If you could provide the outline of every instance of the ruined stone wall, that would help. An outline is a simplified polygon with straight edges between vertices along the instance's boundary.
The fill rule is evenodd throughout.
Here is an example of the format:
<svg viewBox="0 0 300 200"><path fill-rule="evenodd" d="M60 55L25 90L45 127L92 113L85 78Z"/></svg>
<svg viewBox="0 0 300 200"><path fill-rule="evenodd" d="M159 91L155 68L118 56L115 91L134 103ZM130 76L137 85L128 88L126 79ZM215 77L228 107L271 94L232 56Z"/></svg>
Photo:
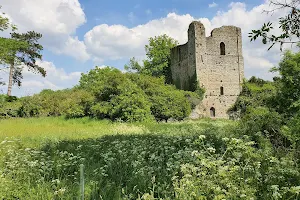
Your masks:
<svg viewBox="0 0 300 200"><path fill-rule="evenodd" d="M244 74L244 68L242 52L242 44L241 29L233 26L223 26L212 31L210 37L205 37L205 27L199 22L192 22L189 27L188 34L188 42L184 45L176 47L171 50L171 68L173 81L178 88L188 90L190 89L189 84L198 79L199 84L206 89L205 96L201 104L197 106L193 113L194 118L202 116L207 117L228 118L227 111L236 100L241 90L241 85ZM220 47L222 42L225 47L225 48ZM226 51L221 52L221 49Z"/></svg>
<svg viewBox="0 0 300 200"><path fill-rule="evenodd" d="M173 67L171 69L173 83L175 84L177 88L184 89L188 89L188 78L189 80L188 71L188 65L189 67L188 58L188 45L186 44L175 47L171 51L172 63Z"/></svg>
<svg viewBox="0 0 300 200"><path fill-rule="evenodd" d="M196 64L195 43L195 31L194 26L190 26L189 31L189 36L188 34L189 39L187 43L186 44L177 46L172 49L171 50L171 70L173 83L175 84L177 88L185 90L191 90L197 80L196 69Z"/></svg>
<svg viewBox="0 0 300 200"><path fill-rule="evenodd" d="M227 110L234 104L241 90L241 85L243 77L243 65L241 29L233 26L223 26L223 27L212 30L211 36L206 38L205 70L201 70L199 81L206 90L205 97L202 102L202 108L198 107L198 113L207 116L211 116L211 108L213 108L215 113L215 117L220 118L228 118ZM221 43L224 44L225 55L221 55ZM223 94L221 94L221 90L223 90Z"/></svg>

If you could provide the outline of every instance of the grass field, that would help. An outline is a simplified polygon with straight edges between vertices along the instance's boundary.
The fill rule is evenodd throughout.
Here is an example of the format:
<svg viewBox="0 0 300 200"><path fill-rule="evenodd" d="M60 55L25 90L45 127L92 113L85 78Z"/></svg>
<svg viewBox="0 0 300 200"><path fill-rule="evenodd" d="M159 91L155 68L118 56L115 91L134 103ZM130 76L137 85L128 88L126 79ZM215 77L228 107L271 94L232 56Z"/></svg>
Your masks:
<svg viewBox="0 0 300 200"><path fill-rule="evenodd" d="M228 135L230 128L236 124L231 121L202 119L204 120L167 123L113 123L109 121L99 121L86 118L66 120L62 118L32 118L28 119L9 119L0 121L0 156L1 160L0 199L77 199L79 195L79 164L85 164L85 193L86 199L137 199L145 193L155 192L160 197L172 197L173 193L172 179L176 173L180 172L180 165L193 161L192 152L200 148L196 141L200 134L205 134L215 142Z"/></svg>
<svg viewBox="0 0 300 200"><path fill-rule="evenodd" d="M173 134L172 130L175 129L175 134L178 134L178 129L187 129L196 126L199 130L203 130L209 127L214 126L222 127L230 124L233 125L234 121L224 120L217 120L205 119L193 121L189 121L169 123L114 123L108 120L98 120L87 118L66 120L62 117L49 117L47 118L20 118L0 120L0 141L3 141L7 139L17 139L22 141L25 146L38 147L46 142L58 142L62 140L73 140L93 138L98 138L107 135L120 135L143 134Z"/></svg>

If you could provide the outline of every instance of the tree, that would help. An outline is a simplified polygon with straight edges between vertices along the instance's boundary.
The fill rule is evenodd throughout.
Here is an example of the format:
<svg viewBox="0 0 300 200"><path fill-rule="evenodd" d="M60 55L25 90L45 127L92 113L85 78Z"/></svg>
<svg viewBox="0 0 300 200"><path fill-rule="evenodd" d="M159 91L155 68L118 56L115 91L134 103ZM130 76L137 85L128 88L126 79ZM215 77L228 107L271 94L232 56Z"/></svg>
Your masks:
<svg viewBox="0 0 300 200"><path fill-rule="evenodd" d="M264 23L262 27L257 30L253 30L249 35L252 42L258 38L262 38L262 43L267 45L267 43L271 44L268 50L272 48L276 43L280 44L281 51L283 44L295 44L300 42L300 0L292 0L283 2L279 1L271 0L269 5L275 7L271 10L265 12L269 13L273 13L277 10L282 10L289 9L288 14L278 19L279 25L280 30L281 28L281 34L277 35L271 34L271 30L274 28L271 22Z"/></svg>
<svg viewBox="0 0 300 200"><path fill-rule="evenodd" d="M178 45L178 42L165 34L163 35L149 38L149 44L144 46L146 47L145 48L147 59L143 60L143 65L140 65L135 58L130 59L129 65L125 65L125 69L130 71L131 70L137 71L139 73L147 75L151 75L157 77L164 77L166 83L171 83L170 58L170 49Z"/></svg>
<svg viewBox="0 0 300 200"><path fill-rule="evenodd" d="M0 15L0 31L4 31L10 28L14 31L17 29L15 25L11 24L8 18L6 16L5 18L5 13L2 13L2 15ZM8 43L11 41L6 41L6 45L4 47L3 45L4 43L3 39L5 38L0 38L1 41L0 42L2 45L0 47L1 48L0 55L0 64L4 64L1 62L2 60L1 58L5 57L5 53L7 53L7 49L3 48L6 47L10 47L8 48L16 47L14 43ZM0 81L0 85L4 85L5 83L1 81ZM1 6L0 4L0 8L1 10ZM1 80L1 77L0 79Z"/></svg>
<svg viewBox="0 0 300 200"><path fill-rule="evenodd" d="M287 115L290 116L299 112L300 110L300 56L300 52L294 53L290 51L286 51L283 58L279 64L279 66L272 69L273 72L278 72L280 76L275 78L277 85L278 89L278 93L275 99L276 101L278 111Z"/></svg>
<svg viewBox="0 0 300 200"><path fill-rule="evenodd" d="M9 19L6 17L5 18L5 13L2 13L2 15L0 15L0 31L2 31L6 30L10 28L14 31L16 30L16 26L10 23ZM1 4L0 6L0 10L2 8Z"/></svg>
<svg viewBox="0 0 300 200"><path fill-rule="evenodd" d="M10 63L12 59L13 60L15 56L13 52L15 52L23 46L24 46L28 45L26 43L17 41L12 39L6 38L0 38L0 64L3 65L1 69L0 67L0 70L6 70L7 63ZM2 85L6 84L4 82L0 82L1 86Z"/></svg>
<svg viewBox="0 0 300 200"><path fill-rule="evenodd" d="M0 70L4 70L8 64L9 68L9 79L7 95L11 96L12 85L16 83L19 86L21 86L21 82L23 78L22 73L23 68L19 65L26 65L28 68L28 70L38 73L45 77L47 72L41 67L36 64L36 59L42 59L41 50L42 52L43 48L38 42L42 35L33 31L28 31L30 32L20 34L13 31L17 30L16 26L10 23L9 18L5 17L5 13L1 13L4 15L0 16L0 32L5 30L10 29L14 32L11 34L11 38L6 38L0 37L0 64L4 65L4 69L0 69ZM0 81L0 85L4 85L4 82Z"/></svg>
<svg viewBox="0 0 300 200"><path fill-rule="evenodd" d="M0 46L2 46L3 53L0 56L0 60L2 64L9 65L9 78L7 95L11 97L12 84L16 84L20 87L23 79L22 72L23 68L21 65L27 66L29 71L41 74L44 78L46 75L46 71L41 67L36 64L36 59L42 59L41 50L42 52L43 48L38 42L42 35L33 31L28 31L30 32L19 34L21 33L11 33L11 39L5 38L0 38Z"/></svg>

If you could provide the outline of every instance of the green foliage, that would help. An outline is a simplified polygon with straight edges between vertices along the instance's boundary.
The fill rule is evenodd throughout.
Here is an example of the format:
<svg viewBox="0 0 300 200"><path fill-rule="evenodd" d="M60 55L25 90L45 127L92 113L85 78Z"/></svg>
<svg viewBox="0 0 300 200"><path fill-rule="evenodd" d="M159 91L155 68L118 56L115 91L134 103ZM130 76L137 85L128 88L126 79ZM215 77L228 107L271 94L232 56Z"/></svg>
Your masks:
<svg viewBox="0 0 300 200"><path fill-rule="evenodd" d="M14 39L0 37L0 64L9 64L14 60L15 56L15 52L22 48L27 48L28 46L28 44L26 42L22 41L18 41ZM2 66L1 68L5 67L6 66Z"/></svg>
<svg viewBox="0 0 300 200"><path fill-rule="evenodd" d="M93 101L93 96L88 92L82 90L72 89L73 90L67 89L66 90L56 91L48 90L44 90L39 94L31 96L21 98L17 100L11 101L12 97L6 96L7 102L0 105L0 115L3 117L32 117L55 116L60 116L62 115L68 118L72 118L83 117L87 115Z"/></svg>
<svg viewBox="0 0 300 200"><path fill-rule="evenodd" d="M97 68L92 70L87 74L83 74L80 80L80 84L79 88L91 91L95 97L95 105L91 109L91 114L96 117L101 118L109 118L113 120L134 121L142 121L147 120L151 118L150 107L150 103L147 99L145 93L135 84L128 79L127 79L125 74L123 74L118 69L107 67L103 69Z"/></svg>
<svg viewBox="0 0 300 200"><path fill-rule="evenodd" d="M234 105L230 108L230 111L238 112L241 118L244 115L248 107L252 107L269 106L273 104L274 104L274 97L277 92L276 84L273 84L275 83L269 81L265 81L259 78L253 77L251 77L248 81L244 80L241 93L238 98Z"/></svg>
<svg viewBox="0 0 300 200"><path fill-rule="evenodd" d="M13 31L17 29L15 25L11 24L9 20L5 15L5 13L1 13L0 16L0 31L3 31L9 29L10 27ZM2 8L1 4L0 6L0 10Z"/></svg>
<svg viewBox="0 0 300 200"><path fill-rule="evenodd" d="M11 93L11 89L13 84L18 84L16 85L21 86L22 80L23 78L22 73L23 67L20 67L20 65L26 65L30 71L41 74L44 78L46 75L45 69L37 65L36 62L37 59L42 59L41 50L42 52L43 48L38 42L39 39L41 39L42 35L33 31L28 31L30 32L20 34L18 33L11 33L11 38L0 38L0 64L9 65L9 69L10 71L9 76L8 91L7 93L10 97Z"/></svg>
<svg viewBox="0 0 300 200"><path fill-rule="evenodd" d="M256 142L262 148L274 148L277 152L288 151L293 151L297 156L299 151L298 138L299 129L297 129L299 108L298 104L300 98L299 87L299 74L300 70L299 66L300 60L300 53L293 53L288 50L285 54L278 67L275 67L271 70L279 73L279 77L275 77L273 82L265 81L261 79L253 77L247 81L244 82L242 92L235 104L231 110L239 112L242 118L239 127L236 131L241 134L245 134L251 136L252 140Z"/></svg>
<svg viewBox="0 0 300 200"><path fill-rule="evenodd" d="M19 101L18 103L18 98L14 96L0 95L0 120L1 118L14 117L18 117L18 111L21 105Z"/></svg>
<svg viewBox="0 0 300 200"><path fill-rule="evenodd" d="M92 105L93 99L92 95L88 92L81 90L70 90L65 90L55 92L50 90L45 90L38 94L31 97L25 97L22 102L21 114L24 116L30 117L35 116L59 116L64 115L69 118L82 117L86 115L90 106Z"/></svg>
<svg viewBox="0 0 300 200"><path fill-rule="evenodd" d="M193 93L185 92L177 89L173 86L164 84L164 81L161 77L160 79L145 75L141 75L132 73L126 75L143 90L147 96L152 105L151 106L151 112L154 117L158 120L167 120L171 118L178 120L182 120L190 114L193 104L192 100L194 100L198 97L199 98L197 94Z"/></svg>
<svg viewBox="0 0 300 200"><path fill-rule="evenodd" d="M166 120L170 118L181 120L188 116L191 111L191 106L183 91L177 90L174 86L166 85L165 86L163 78L157 78L147 75L132 73L122 73L116 69L108 67L103 69L97 68L92 70L87 74L83 74L80 80L79 88L93 92L95 96L95 104L92 106L91 111L92 116L103 119L104 118L108 118L114 120L131 121L141 121L150 120L154 118L157 120Z"/></svg>
<svg viewBox="0 0 300 200"><path fill-rule="evenodd" d="M292 53L291 51L286 51L278 67L274 67L272 70L279 73L280 76L275 78L277 84L278 90L275 100L275 105L278 112L282 113L288 116L294 115L300 111L300 92L299 88L300 82L300 52L296 53Z"/></svg>
<svg viewBox="0 0 300 200"><path fill-rule="evenodd" d="M120 89L120 94L119 94L112 99L111 100L111 105L112 107L110 115L111 119L114 119L131 122L138 121L145 121L151 119L151 115L150 108L151 105L147 97L143 91L132 82L131 81L127 81L121 84L118 88L119 91Z"/></svg>
<svg viewBox="0 0 300 200"><path fill-rule="evenodd" d="M297 114L291 118L281 129L282 134L284 135L291 144L293 151L294 149L295 158L300 159L300 121L300 115L298 114Z"/></svg>
<svg viewBox="0 0 300 200"><path fill-rule="evenodd" d="M157 88L156 94L151 97L150 97L152 104L152 113L155 117L157 119L162 120L166 120L170 118L176 119L177 120L181 120L186 117L191 113L191 107L187 99L182 91L174 90L176 89L170 86L167 86L163 88Z"/></svg>
<svg viewBox="0 0 300 200"><path fill-rule="evenodd" d="M300 30L299 23L300 17L299 0L294 0L286 2L282 2L273 0L271 0L269 5L273 7L271 11L266 12L271 13L277 10L284 10L289 9L290 12L286 15L278 19L279 27L281 29L281 33L275 35L271 33L274 27L271 22L264 23L261 28L257 30L253 30L249 35L252 42L259 38L262 38L262 44L272 43L268 50L272 48L276 43L280 44L281 51L283 44L288 43L292 44L300 42Z"/></svg>
<svg viewBox="0 0 300 200"><path fill-rule="evenodd" d="M129 65L125 65L125 69L130 70L136 71L141 74L151 75L157 77L164 77L166 83L172 83L171 71L170 66L170 49L178 45L178 42L172 38L164 34L165 35L157 36L149 38L149 44L145 45L145 49L147 58L146 60L143 60L143 65L141 65L137 62L135 58L130 59Z"/></svg>
<svg viewBox="0 0 300 200"><path fill-rule="evenodd" d="M15 117L19 117L19 111L21 106L22 106L21 102L17 101L13 102L14 103L10 102L1 103L0 106L0 119L3 118Z"/></svg>
<svg viewBox="0 0 300 200"><path fill-rule="evenodd" d="M236 130L242 135L247 135L251 137L251 139L261 146L268 145L269 140L274 147L278 148L284 147L289 144L285 136L281 133L281 128L283 124L283 119L281 115L274 111L270 111L267 107L258 107L254 108L250 106L247 110L240 123L239 129Z"/></svg>
<svg viewBox="0 0 300 200"><path fill-rule="evenodd" d="M24 137L30 138L34 147L29 148L21 141L7 139L1 140L0 151L0 169L1 174L0 183L0 197L9 199L14 196L21 199L27 198L34 199L38 198L47 199L55 199L59 190L62 199L70 199L78 197L79 165L84 163L85 169L85 195L87 199L136 199L143 194L155 188L155 197L174 197L174 192L172 180L175 174L180 172L181 164L195 161L191 153L199 148L199 144L194 142L200 133L206 134L209 142L215 141L217 146L222 145L220 137L224 136L227 123L217 123L213 125L210 121L188 122L169 124L148 123L138 124L131 128L132 124L123 124L111 123L106 126L96 121L76 120L65 121L61 119L54 128L60 131L60 138L68 137L70 140L59 140L57 135L45 142L36 139L44 138L48 135L39 136L40 134L28 136L24 133ZM39 126L42 133L51 127L51 121L37 125L41 121L28 119L23 125L24 130L30 125L34 131ZM81 132L78 139L73 138L72 131L66 131L66 127L79 131L79 124L83 124L85 128ZM89 138L83 139L88 130L94 132L94 139ZM114 128L114 133L107 135L103 134L106 130ZM124 134L124 129L130 129L127 134ZM219 124L222 129L216 125Z"/></svg>
<svg viewBox="0 0 300 200"><path fill-rule="evenodd" d="M196 162L182 165L181 170L183 174L182 178L178 177L175 180L176 199L185 199L189 200L196 199L297 199L300 191L298 184L300 174L296 163L289 159L288 157L280 159L273 157L269 151L259 150L254 147L254 142L249 141L247 137L243 139L231 138L223 138L225 146L224 150L220 151L213 144L205 142L205 135L199 137L199 142L202 147L197 151L193 153L197 159Z"/></svg>
<svg viewBox="0 0 300 200"><path fill-rule="evenodd" d="M26 33L21 33L23 34L15 33L15 32L11 34L11 38L17 41L26 43L28 45L20 47L18 50L16 55L16 59L21 63L25 65L29 68L30 71L41 74L44 78L46 76L46 72L45 69L37 65L36 62L37 59L42 59L42 56L41 51L43 50L43 46L37 42L42 38L42 34L34 32L35 31L29 31Z"/></svg>
<svg viewBox="0 0 300 200"><path fill-rule="evenodd" d="M111 123L79 119L68 120L47 118L47 122L39 120L26 119L21 128L24 132L22 140L2 139L0 145L0 197L6 199L16 198L23 199L74 199L78 197L79 165L84 163L85 185L85 199L185 199L189 200L197 199L298 199L300 190L299 184L300 176L297 160L289 153L279 156L272 149L259 147L247 136L241 136L232 133L236 127L232 121L216 121L206 120L170 123L147 123L139 124ZM46 132L51 127L60 131L59 136L55 135L45 142L46 135L40 136L36 130L38 126L40 132ZM12 127L19 126L20 121L14 125L10 122L0 121L1 127L9 125ZM29 148L24 142L26 137L31 140L33 146ZM67 127L79 131L79 135L73 135ZM112 129L116 133L105 134L107 129ZM34 130L36 135L28 136ZM31 132L27 127L33 127ZM124 129L131 129L123 133ZM85 135L89 133L92 138ZM62 140L58 138L69 138Z"/></svg>
<svg viewBox="0 0 300 200"><path fill-rule="evenodd" d="M163 78L156 78L151 76L132 73L123 73L117 69L108 67L102 69L97 67L86 74L82 74L79 85L72 89L61 90L59 91L45 90L30 97L24 97L14 101L12 97L4 97L11 99L10 102L6 99L4 104L0 106L0 113L2 117L33 117L56 116L64 116L67 118L75 118L88 116L100 119L108 119L120 121L134 122L136 121L167 120L170 118L177 120L181 120L187 117L191 113L191 108L200 96L196 93L181 91L170 85L165 85ZM13 108L13 112L8 108Z"/></svg>

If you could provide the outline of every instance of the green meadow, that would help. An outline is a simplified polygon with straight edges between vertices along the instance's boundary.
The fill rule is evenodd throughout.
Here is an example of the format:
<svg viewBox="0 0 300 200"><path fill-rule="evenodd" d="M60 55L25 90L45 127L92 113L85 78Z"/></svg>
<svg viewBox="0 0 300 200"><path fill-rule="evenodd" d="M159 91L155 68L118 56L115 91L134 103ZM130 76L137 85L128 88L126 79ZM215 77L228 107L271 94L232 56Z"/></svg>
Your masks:
<svg viewBox="0 0 300 200"><path fill-rule="evenodd" d="M1 160L0 199L76 199L80 197L79 182L79 172L80 164L84 164L85 185L85 199L138 199L154 193L162 198L174 198L173 177L180 172L181 165L193 160L192 152L199 150L199 145L195 142L200 134L212 134L211 137L221 137L226 135L226 129L236 125L234 121L202 119L204 120L165 123L147 122L131 123L120 123L107 120L96 120L88 118L66 120L61 117L51 117L47 118L27 118L5 119L0 121L0 156ZM217 131L220 135L215 135Z"/></svg>

